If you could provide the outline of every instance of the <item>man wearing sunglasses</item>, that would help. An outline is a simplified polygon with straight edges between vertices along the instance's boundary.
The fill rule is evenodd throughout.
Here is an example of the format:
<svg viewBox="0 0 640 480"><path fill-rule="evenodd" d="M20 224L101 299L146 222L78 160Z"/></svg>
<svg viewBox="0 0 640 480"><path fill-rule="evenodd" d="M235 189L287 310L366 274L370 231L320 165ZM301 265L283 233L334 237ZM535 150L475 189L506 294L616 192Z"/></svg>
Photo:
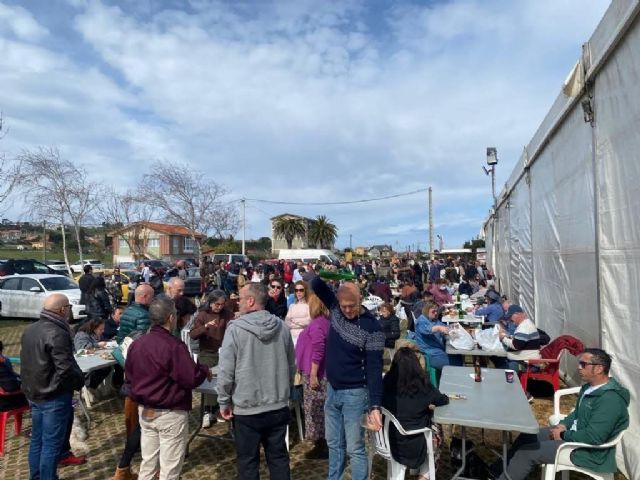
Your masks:
<svg viewBox="0 0 640 480"><path fill-rule="evenodd" d="M512 480L525 480L536 465L554 463L557 448L564 442L577 442L598 445L608 442L629 425L628 407L630 399L629 391L609 375L611 357L603 350L595 348L588 348L579 356L578 372L584 384L579 392L575 409L556 426L542 429L537 435L522 434L517 438L508 454L509 461L507 471ZM571 462L575 465L587 468L596 472L607 473L616 471L615 447L607 449L595 449L579 448L572 451L570 455ZM493 464L491 470L495 479L502 463ZM507 479L503 472L499 480Z"/></svg>

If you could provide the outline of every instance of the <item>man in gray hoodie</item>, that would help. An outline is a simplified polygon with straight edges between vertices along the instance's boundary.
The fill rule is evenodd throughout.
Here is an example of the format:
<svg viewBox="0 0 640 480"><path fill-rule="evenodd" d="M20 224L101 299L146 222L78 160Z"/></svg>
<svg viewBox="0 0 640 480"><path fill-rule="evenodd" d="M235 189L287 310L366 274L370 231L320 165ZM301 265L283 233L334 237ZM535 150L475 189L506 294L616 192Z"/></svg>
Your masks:
<svg viewBox="0 0 640 480"><path fill-rule="evenodd" d="M242 480L259 480L259 455L260 443L264 447L271 480L290 480L289 456L285 437L290 418L288 402L290 389L296 369L293 342L289 329L281 319L265 310L268 294L265 285L257 283L249 283L240 290L239 309L241 316L231 322L227 328L219 355L217 390L221 416L227 421L233 418L236 444L238 478Z"/></svg>

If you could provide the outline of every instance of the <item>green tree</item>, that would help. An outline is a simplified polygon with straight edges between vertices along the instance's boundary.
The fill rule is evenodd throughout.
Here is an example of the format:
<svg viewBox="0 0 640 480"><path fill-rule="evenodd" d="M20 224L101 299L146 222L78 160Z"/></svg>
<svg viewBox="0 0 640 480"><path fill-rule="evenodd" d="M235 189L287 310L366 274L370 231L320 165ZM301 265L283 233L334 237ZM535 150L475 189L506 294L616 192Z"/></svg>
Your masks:
<svg viewBox="0 0 640 480"><path fill-rule="evenodd" d="M330 248L334 245L337 234L337 227L332 223L328 219L324 214L316 217L310 227L309 238L310 242L316 246L316 248Z"/></svg>
<svg viewBox="0 0 640 480"><path fill-rule="evenodd" d="M485 240L476 238L471 240L464 243L463 248L467 249L471 249L475 250L479 248L484 248L485 246Z"/></svg>
<svg viewBox="0 0 640 480"><path fill-rule="evenodd" d="M274 220L274 235L278 237L284 238L287 243L287 248L291 249L293 241L296 236L304 236L306 233L306 226L304 220L299 218L293 218L281 217Z"/></svg>

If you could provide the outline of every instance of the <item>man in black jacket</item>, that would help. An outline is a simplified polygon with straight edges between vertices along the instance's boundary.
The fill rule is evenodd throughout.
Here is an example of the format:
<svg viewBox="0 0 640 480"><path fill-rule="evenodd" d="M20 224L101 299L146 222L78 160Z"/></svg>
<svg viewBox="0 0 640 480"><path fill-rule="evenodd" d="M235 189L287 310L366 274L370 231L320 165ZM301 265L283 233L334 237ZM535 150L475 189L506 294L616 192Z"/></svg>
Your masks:
<svg viewBox="0 0 640 480"><path fill-rule="evenodd" d="M73 355L73 343L70 329L67 323L71 306L67 297L61 294L53 294L46 299L39 320L26 328L21 339L21 364L22 388L32 407L32 434L28 458L31 478L43 480L57 479L57 466L62 454L68 427L72 414L71 400L74 390L80 390L84 384L84 377Z"/></svg>
<svg viewBox="0 0 640 480"><path fill-rule="evenodd" d="M78 282L81 293L80 304L88 307L89 298L88 294L91 287L95 278L93 276L93 267L90 265L84 265L84 274L79 278Z"/></svg>

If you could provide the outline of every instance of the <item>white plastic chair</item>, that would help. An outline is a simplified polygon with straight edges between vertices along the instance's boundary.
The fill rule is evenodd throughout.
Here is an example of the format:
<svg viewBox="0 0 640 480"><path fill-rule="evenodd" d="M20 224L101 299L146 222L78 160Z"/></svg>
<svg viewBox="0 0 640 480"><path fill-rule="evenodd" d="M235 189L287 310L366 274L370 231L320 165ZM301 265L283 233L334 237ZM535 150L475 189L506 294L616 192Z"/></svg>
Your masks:
<svg viewBox="0 0 640 480"><path fill-rule="evenodd" d="M601 445L593 445L575 442L566 442L561 444L557 451L554 464L543 465L542 472L542 480L554 480L557 472L562 472L562 480L569 480L569 471L575 471L596 480L614 480L614 473L605 473L595 472L584 467L577 466L572 463L570 457L571 452L577 448L583 447L593 449L598 449L615 448L620 442L626 430L622 430L613 440Z"/></svg>
<svg viewBox="0 0 640 480"><path fill-rule="evenodd" d="M369 453L369 473L371 470L374 455L377 454L387 460L387 480L403 480L405 477L406 466L399 463L394 460L391 454L389 439L389 431L390 423L393 423L396 428L401 435L407 435L424 434L427 445L428 452L429 472L429 479L435 479L435 466L432 435L432 430L428 427L420 429L405 431L396 418L385 408L381 408L383 425L382 429L377 432L369 432L370 439L372 444Z"/></svg>
<svg viewBox="0 0 640 480"><path fill-rule="evenodd" d="M579 386L570 388L557 390L554 394L554 412L549 418L549 425L552 426L558 425L560 421L564 419L568 415L560 413L560 398L567 395L576 394L580 391L581 387Z"/></svg>

